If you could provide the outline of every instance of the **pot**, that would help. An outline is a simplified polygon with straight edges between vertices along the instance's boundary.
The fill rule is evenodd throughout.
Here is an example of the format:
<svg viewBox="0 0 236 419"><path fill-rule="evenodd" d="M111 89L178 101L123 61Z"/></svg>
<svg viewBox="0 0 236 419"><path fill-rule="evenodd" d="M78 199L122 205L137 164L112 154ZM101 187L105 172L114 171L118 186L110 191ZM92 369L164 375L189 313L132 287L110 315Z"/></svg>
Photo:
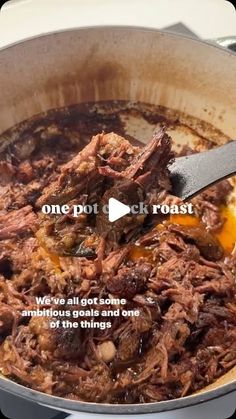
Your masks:
<svg viewBox="0 0 236 419"><path fill-rule="evenodd" d="M232 52L213 44L161 31L140 28L116 27L98 27L69 30L53 33L26 40L9 46L0 50L0 134L17 124L35 115L51 109L89 101L112 100L121 100L138 101L169 108L184 121L188 120L189 125L198 129L199 134L220 144L230 138L236 138L236 55ZM123 405L113 405L79 402L48 395L24 387L1 376L0 381L0 388L4 391L51 408L67 412L85 412L109 414L138 414L164 412L191 406L226 395L236 390L236 367L213 384L196 394L179 399L147 404Z"/></svg>

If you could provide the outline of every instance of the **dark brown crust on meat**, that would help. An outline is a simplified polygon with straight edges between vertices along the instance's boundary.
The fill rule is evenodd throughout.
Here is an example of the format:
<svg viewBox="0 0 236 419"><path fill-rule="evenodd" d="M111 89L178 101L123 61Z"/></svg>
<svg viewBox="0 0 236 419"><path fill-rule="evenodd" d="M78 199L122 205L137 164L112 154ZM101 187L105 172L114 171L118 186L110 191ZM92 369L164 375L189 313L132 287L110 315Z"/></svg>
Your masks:
<svg viewBox="0 0 236 419"><path fill-rule="evenodd" d="M144 234L145 217L139 220L122 218L121 222L113 224L113 235L103 218L62 216L52 217L41 216L40 207L47 203L106 203L111 195L127 204L130 199L135 203L142 199L147 204L156 200L171 199L167 165L172 156L170 139L162 128L155 134L149 144L142 149L133 146L125 139L113 133L96 135L82 151L74 144L75 130L71 136L54 125L25 138L22 146L17 143L8 150L0 164L2 175L0 203L0 368L4 375L34 389L59 396L85 401L113 403L144 403L172 399L190 394L212 382L236 364L236 285L235 281L236 267L235 251L227 255L213 233L223 224L220 209L232 187L226 180L195 199L197 214L201 219L198 227L186 227L167 222ZM114 317L111 329L49 329L50 317L21 317L22 310L37 310L35 297L43 295L57 297L117 297L126 299L125 310L139 310L139 317ZM53 305L49 308L68 310L80 309L80 305L59 307ZM134 259L132 250L142 247L144 256ZM108 359L101 356L104 343L110 351ZM44 144L41 149L37 148L36 136ZM63 135L68 135L68 142L63 141ZM90 309L102 309L94 304Z"/></svg>

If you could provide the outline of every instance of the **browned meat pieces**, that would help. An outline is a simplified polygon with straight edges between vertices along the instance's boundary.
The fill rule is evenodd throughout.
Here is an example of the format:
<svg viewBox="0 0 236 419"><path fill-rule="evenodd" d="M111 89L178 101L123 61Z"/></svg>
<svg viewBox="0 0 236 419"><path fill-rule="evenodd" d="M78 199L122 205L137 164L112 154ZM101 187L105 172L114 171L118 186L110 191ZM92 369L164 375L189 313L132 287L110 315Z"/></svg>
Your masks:
<svg viewBox="0 0 236 419"><path fill-rule="evenodd" d="M10 279L13 273L19 274L23 270L28 267L33 253L37 248L37 240L33 237L23 237L22 239L17 241L13 239L3 240L5 241L0 241L0 272L6 279Z"/></svg>
<svg viewBox="0 0 236 419"><path fill-rule="evenodd" d="M90 182L94 181L93 177L97 175L96 169L98 159L97 154L101 137L98 135L92 139L88 146L86 147L68 163L63 166L58 180L48 186L43 192L42 196L38 199L37 204L39 207L45 204L54 204L58 203L62 204L74 198L83 191Z"/></svg>
<svg viewBox="0 0 236 419"><path fill-rule="evenodd" d="M10 146L5 160L1 154L0 173L5 174L2 178L0 204L0 370L6 376L36 390L76 400L109 403L146 403L182 397L193 393L213 381L236 364L236 280L235 250L229 256L216 238L215 232L223 222L221 208L232 188L227 181L208 190L195 200L197 214L201 219L196 227L176 225L170 220L151 219L145 214L125 217L110 225L105 217L83 214L76 218L71 215L43 216L39 211L44 203L72 204L107 203L111 196L129 205L141 202L147 205L176 202L171 193L167 166L172 156L170 139L163 129L156 132L149 144L142 148L132 146L129 141L113 133L96 135L82 151L77 141L80 135L75 128L68 133L60 117L60 125L53 122L38 128L34 133L37 142L28 134L24 147L20 148L20 141ZM50 321L58 319L58 314L22 316L22 311L46 308L69 310L69 315L62 314L60 320L109 321L111 327L100 328L88 327L63 328L61 323L57 329L50 328ZM109 298L114 301L106 304L92 303L85 307L77 300L71 304L37 305L35 298L39 296L62 298ZM71 319L71 310L82 310L81 319ZM116 315L95 315L96 310L112 310ZM156 221L158 225L147 233L147 229ZM93 308L94 318L86 310Z"/></svg>
<svg viewBox="0 0 236 419"><path fill-rule="evenodd" d="M22 162L18 167L17 174L17 180L21 183L26 184L30 182L34 177L34 173L33 168L30 162L26 160L27 161Z"/></svg>
<svg viewBox="0 0 236 419"><path fill-rule="evenodd" d="M12 164L8 163L4 161L0 161L0 185L3 186L7 185L12 180L15 173L15 169Z"/></svg>
<svg viewBox="0 0 236 419"><path fill-rule="evenodd" d="M127 167L138 151L137 147L133 147L127 140L113 133L107 134L100 134L92 138L91 142L69 162L61 167L60 173L56 180L44 189L42 196L37 201L37 206L39 207L45 204L66 203L71 207L78 204L86 205L88 204L99 203L104 192L109 185L108 179L98 170L105 164L113 171L118 173L127 168ZM51 243L50 248L53 247L55 252L61 255L85 256L95 258L97 249L99 245L99 237L95 237L95 224L93 215L87 217L84 213L81 217L73 218L70 214L66 217L44 217L44 227L46 227L43 232L47 242ZM92 248L88 242L93 243ZM88 240L84 240L87 236Z"/></svg>
<svg viewBox="0 0 236 419"><path fill-rule="evenodd" d="M72 204L80 201L84 195L85 204L96 202L101 207L95 221L92 216L88 217L84 216L73 220L71 216L50 218L46 216L43 231L46 247L61 255L85 256L94 258L99 254L100 237L106 238L105 252L117 246L120 241L129 242L133 235L137 235L145 220L146 215L125 217L113 224L108 221L108 217L102 210L111 197L115 198L126 204L138 204L142 202L147 205L150 199L149 192L158 194L164 186L169 187L167 165L172 155L170 138L166 134L161 128L153 137L149 144L140 151L137 147L133 147L129 142L113 133L96 135L83 150L68 163L61 168L61 173L57 180L44 189L43 195L37 201L38 206L48 203L66 203ZM70 242L69 248L65 245ZM88 242L93 243L92 248ZM85 236L91 239L85 240ZM80 228L81 219L83 221ZM70 236L68 241L65 239Z"/></svg>
<svg viewBox="0 0 236 419"><path fill-rule="evenodd" d="M122 173L123 180L117 180L115 175L107 173L115 179L114 185L105 192L101 201L101 207L108 204L110 198L114 198L122 202L127 205L136 205L142 202L148 205L149 199L148 192L159 192L163 189L163 185L169 189L167 165L172 157L171 148L171 141L169 137L162 128L157 132L155 132L151 141L140 152L134 159L129 167ZM117 221L112 224L109 221L107 215L100 211L96 220L96 224L98 232L109 241L115 243L119 243L121 239L129 241L134 233L137 234L138 229L142 227L147 216L146 214L132 216L128 215Z"/></svg>
<svg viewBox="0 0 236 419"><path fill-rule="evenodd" d="M236 289L235 278L231 273L232 272L228 272L228 274L216 279L212 279L211 281L205 281L203 284L196 287L196 291L206 294L207 293L212 293L216 295L223 296L233 297L235 294Z"/></svg>
<svg viewBox="0 0 236 419"><path fill-rule="evenodd" d="M229 181L228 180L224 180L209 188L203 192L201 194L200 199L204 199L204 200L212 203L213 204L218 206L225 203L228 195L232 190L233 188Z"/></svg>
<svg viewBox="0 0 236 419"><path fill-rule="evenodd" d="M132 325L129 325L120 335L118 339L117 350L116 358L113 363L113 369L120 370L125 369L132 365L136 361L142 346L142 336L138 331L134 329Z"/></svg>
<svg viewBox="0 0 236 419"><path fill-rule="evenodd" d="M127 245L123 247L112 252L103 260L102 264L103 268L103 272L107 272L109 273L117 271L118 268L123 262L126 258L129 253L131 248L130 245Z"/></svg>
<svg viewBox="0 0 236 419"><path fill-rule="evenodd" d="M0 303L0 336L7 334L9 334L12 330L13 325L16 318L16 314L15 310L11 308L11 307L4 304Z"/></svg>
<svg viewBox="0 0 236 419"><path fill-rule="evenodd" d="M208 189L195 198L192 201L195 206L195 210L209 230L214 231L219 230L222 226L225 223L220 214L220 207L226 203L227 198L229 194L233 188L228 180L224 180Z"/></svg>
<svg viewBox="0 0 236 419"><path fill-rule="evenodd" d="M107 289L113 294L122 297L126 298L131 299L137 294L143 292L145 288L145 285L149 277L152 268L151 264L145 263L139 266L127 267L120 268L116 276L111 275L107 281L106 284Z"/></svg>
<svg viewBox="0 0 236 419"><path fill-rule="evenodd" d="M37 225L37 217L33 211L31 206L27 206L19 210L12 211L4 215L0 215L0 240L11 239L9 238L20 237L31 234L36 229Z"/></svg>
<svg viewBox="0 0 236 419"><path fill-rule="evenodd" d="M84 351L82 342L84 341L81 337L81 329L65 329L61 327L56 329L51 329L49 324L50 320L54 320L47 318L35 317L30 320L29 327L30 332L34 334L37 338L38 345L41 351L47 351L50 358L58 359L71 360L75 358L79 358Z"/></svg>
<svg viewBox="0 0 236 419"><path fill-rule="evenodd" d="M108 134L100 134L92 138L91 142L79 153L70 161L61 168L61 172L59 178L45 189L42 195L37 202L37 206L40 207L45 204L54 204L58 203L63 204L73 199L83 193L90 193L95 190L97 195L99 190L99 186L103 179L103 176L99 174L98 168L106 163L110 164L112 168L121 169L126 167L130 157L136 153L136 148L131 146L129 142L113 133Z"/></svg>
<svg viewBox="0 0 236 419"><path fill-rule="evenodd" d="M91 369L89 373L81 377L77 385L74 389L74 393L77 397L76 398L95 403L101 402L105 397L109 402L112 397L112 391L115 387L112 378L112 376L109 370L106 366L100 364Z"/></svg>
<svg viewBox="0 0 236 419"><path fill-rule="evenodd" d="M187 242L191 243L191 242L195 243L200 252L202 256L209 260L216 261L221 259L224 255L224 251L218 239L204 229L205 228L200 226L196 227L179 227L174 225L169 228L170 230L180 234Z"/></svg>
<svg viewBox="0 0 236 419"><path fill-rule="evenodd" d="M173 156L171 149L171 139L165 132L164 128L160 128L156 133L155 131L152 139L141 151L139 155L135 158L130 167L129 166L125 172L125 175L127 178L135 180L137 183L143 187L148 187L149 191L153 187L157 190L156 182L158 185L159 178L163 172L166 174L168 181L168 176L167 165L170 161ZM171 188L170 183L169 184L169 188Z"/></svg>
<svg viewBox="0 0 236 419"><path fill-rule="evenodd" d="M114 198L126 205L134 205L144 201L145 196L143 190L133 181L129 180L125 180L119 182L109 190L105 192L100 205L100 212L96 218L96 225L98 233L111 243L110 247L115 248L118 243L123 239L123 241L128 241L132 237L133 233L138 231L138 229L142 227L145 219L145 215L133 216L128 215L120 219L113 223L109 222L107 214L102 212L102 207L108 205L109 199ZM127 236L129 239L125 240Z"/></svg>

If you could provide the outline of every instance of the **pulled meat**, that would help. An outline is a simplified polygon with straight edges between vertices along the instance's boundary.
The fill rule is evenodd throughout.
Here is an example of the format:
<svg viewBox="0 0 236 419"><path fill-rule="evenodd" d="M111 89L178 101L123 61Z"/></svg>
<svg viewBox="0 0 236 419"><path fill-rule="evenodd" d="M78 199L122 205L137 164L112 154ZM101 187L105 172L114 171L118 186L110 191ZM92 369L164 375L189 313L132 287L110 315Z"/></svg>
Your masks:
<svg viewBox="0 0 236 419"><path fill-rule="evenodd" d="M0 240L3 240L13 238L18 238L24 236L29 235L36 229L37 223L37 218L35 214L32 210L32 206L26 206L19 210L12 211L4 215L0 215Z"/></svg>
<svg viewBox="0 0 236 419"><path fill-rule="evenodd" d="M156 202L161 202L159 195L163 198L163 185L168 189L172 189L168 179L168 174L167 165L172 157L171 150L171 143L170 139L163 129L158 130L160 131L154 133L153 137L149 144L141 150L128 167L120 174L114 171L106 170L103 166L102 173L115 180L113 186L106 191L103 196L101 202L101 206L107 205L110 198L114 198L128 205L136 205L142 202L145 204L150 204L150 193L155 193L156 197ZM108 219L107 215L100 211L97 218L96 223L98 233L107 240L114 243L120 243L121 239L125 237L128 242L135 233L142 227L146 219L145 215L137 217L137 215L123 217L111 224Z"/></svg>
<svg viewBox="0 0 236 419"><path fill-rule="evenodd" d="M152 203L161 203L172 199L167 165L172 158L171 139L162 128L155 132L150 142L143 148L133 146L129 141L114 133L96 135L82 150L75 145L76 131L72 135L55 125L51 125L24 138L24 147L17 143L12 145L0 163L1 184L0 213L0 367L3 374L26 386L46 393L77 400L110 403L145 403L182 397L193 393L215 380L236 364L236 280L236 268L235 249L231 254L227 254L214 234L224 223L220 210L232 188L229 182L225 181L211 188L193 200L199 222L197 226L185 226L166 220L147 233L147 226L162 219L150 220L150 215L126 216L111 225L104 214L84 215L73 219L72 214L51 216L42 215L41 208L43 204L94 204L105 205L111 196L128 204L136 204L141 201L148 206ZM59 308L52 305L36 305L37 296L62 298L75 297L123 298L127 301L122 307L126 310L138 310L139 316L121 316L109 318L112 327L104 329L88 328L49 328L53 317L23 316L22 310L33 311L44 308ZM105 309L112 310L118 308L111 303ZM60 138L64 135L68 139L67 146ZM87 308L94 310L101 308L93 304ZM38 148L37 137L42 141L42 149ZM68 309L80 309L79 304ZM135 257L135 251L139 251L139 257Z"/></svg>

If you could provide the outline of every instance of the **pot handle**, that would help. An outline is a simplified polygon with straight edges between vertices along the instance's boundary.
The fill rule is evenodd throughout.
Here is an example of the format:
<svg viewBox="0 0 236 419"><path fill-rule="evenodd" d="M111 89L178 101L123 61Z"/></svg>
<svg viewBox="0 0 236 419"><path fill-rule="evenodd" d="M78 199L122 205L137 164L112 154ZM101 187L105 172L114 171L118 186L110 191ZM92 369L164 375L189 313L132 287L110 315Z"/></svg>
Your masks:
<svg viewBox="0 0 236 419"><path fill-rule="evenodd" d="M221 46L229 49L234 52L236 52L236 36L227 36L225 37L220 37L215 39L211 39L210 41L216 43Z"/></svg>

